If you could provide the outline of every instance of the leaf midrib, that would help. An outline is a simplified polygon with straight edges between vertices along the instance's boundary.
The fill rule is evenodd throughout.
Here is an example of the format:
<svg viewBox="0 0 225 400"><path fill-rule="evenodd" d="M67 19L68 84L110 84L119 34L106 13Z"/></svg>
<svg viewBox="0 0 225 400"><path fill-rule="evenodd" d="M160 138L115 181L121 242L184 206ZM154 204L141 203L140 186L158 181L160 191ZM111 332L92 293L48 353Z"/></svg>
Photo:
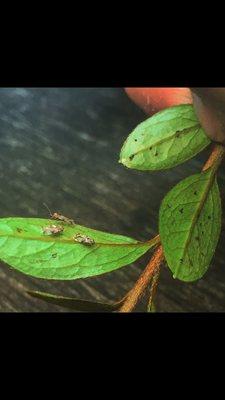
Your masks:
<svg viewBox="0 0 225 400"><path fill-rule="evenodd" d="M206 200L211 189L215 181L215 175L212 170L212 172L209 179L202 197L196 210L191 221L191 225L186 239L183 247L182 258L184 259L185 256L187 251L188 251L188 247L191 240L193 231L196 223L200 215ZM179 273L181 266L183 269L183 265L179 263L178 263L174 276L177 277Z"/></svg>
<svg viewBox="0 0 225 400"><path fill-rule="evenodd" d="M0 237L9 237L14 238L19 240L38 241L43 242L62 243L74 245L80 245L81 243L76 242L72 239L68 239L56 238L48 237L28 237L30 236L23 237L16 234L0 234ZM149 245L149 247L155 244L159 241L158 237L154 239L149 241L144 242L128 243L115 243L109 242L104 243L95 241L95 245L106 246L116 246L121 247L119 246L128 247L139 247Z"/></svg>
<svg viewBox="0 0 225 400"><path fill-rule="evenodd" d="M149 146L153 148L163 143L165 143L170 140L175 138L177 134L177 132L180 132L181 136L182 134L184 135L191 132L190 131L190 130L201 126L200 125L199 123L195 125L194 125L191 127L180 130L176 130L175 133L170 136L166 136L168 137L162 139L155 143L150 144L147 146L133 153L132 152L132 156L135 156L144 152L148 150L149 150ZM129 157L128 158L129 160Z"/></svg>

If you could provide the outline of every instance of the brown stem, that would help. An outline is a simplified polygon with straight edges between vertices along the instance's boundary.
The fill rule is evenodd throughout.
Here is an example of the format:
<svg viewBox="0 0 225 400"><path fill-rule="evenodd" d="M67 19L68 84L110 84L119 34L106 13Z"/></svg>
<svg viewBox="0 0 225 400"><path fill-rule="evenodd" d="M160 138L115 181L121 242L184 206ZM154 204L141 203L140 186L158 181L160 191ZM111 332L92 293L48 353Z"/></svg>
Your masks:
<svg viewBox="0 0 225 400"><path fill-rule="evenodd" d="M202 169L202 171L206 171L209 168L213 166L215 166L217 169L221 163L222 162L225 155L225 147L222 145L216 144L218 145L215 145L208 159L204 165Z"/></svg>
<svg viewBox="0 0 225 400"><path fill-rule="evenodd" d="M152 257L147 266L132 289L131 290L126 296L126 300L122 306L119 311L122 312L128 312L132 311L143 294L149 283L156 268L160 265L164 258L163 253L162 246L160 245L155 251Z"/></svg>
<svg viewBox="0 0 225 400"><path fill-rule="evenodd" d="M160 266L164 258L162 246L160 245L155 251L147 266L139 278L135 285L128 293L123 300L123 304L119 310L119 312L131 312L135 307L139 299L140 299L148 285L151 280L154 273ZM215 170L217 170L222 161L225 156L225 147L219 144L216 144L213 149L207 161L201 170L204 171L213 166L215 167Z"/></svg>
<svg viewBox="0 0 225 400"><path fill-rule="evenodd" d="M150 290L150 295L148 303L147 309L150 313L152 311L153 301L158 285L160 272L160 265L158 265L158 266L155 270L153 274Z"/></svg>

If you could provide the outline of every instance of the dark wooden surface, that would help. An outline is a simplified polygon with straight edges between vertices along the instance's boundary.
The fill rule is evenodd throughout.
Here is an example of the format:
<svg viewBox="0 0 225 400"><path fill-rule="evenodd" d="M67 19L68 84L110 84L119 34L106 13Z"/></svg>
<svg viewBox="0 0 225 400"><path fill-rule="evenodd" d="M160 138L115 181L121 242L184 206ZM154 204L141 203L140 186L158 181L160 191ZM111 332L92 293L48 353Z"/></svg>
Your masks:
<svg viewBox="0 0 225 400"><path fill-rule="evenodd" d="M52 210L59 211L73 218L80 224L102 230L130 236L142 240L149 238L157 233L158 213L160 202L169 189L184 177L199 171L209 152L205 151L189 162L166 172L144 173L129 170L118 164L118 156L122 143L131 130L146 117L126 96L122 89L55 88L21 89L7 89L1 88L0 94L0 196L1 216L47 217L47 212L41 203L46 202ZM133 285L149 258L149 254L134 264L108 274L83 280L69 281L46 281L26 276L1 263L0 268L0 311L35 311L67 311L64 309L29 297L25 292L26 288L46 291L56 294L79 297L88 300L114 301L123 296ZM183 283L173 279L166 266L162 268L160 283L156 300L157 310L163 312L225 311L225 267L224 263L225 247L223 232L210 269L202 280L194 283ZM225 191L224 187L225 173L221 170L219 176L219 184L223 200ZM144 299L138 307L136 311L145 311Z"/></svg>

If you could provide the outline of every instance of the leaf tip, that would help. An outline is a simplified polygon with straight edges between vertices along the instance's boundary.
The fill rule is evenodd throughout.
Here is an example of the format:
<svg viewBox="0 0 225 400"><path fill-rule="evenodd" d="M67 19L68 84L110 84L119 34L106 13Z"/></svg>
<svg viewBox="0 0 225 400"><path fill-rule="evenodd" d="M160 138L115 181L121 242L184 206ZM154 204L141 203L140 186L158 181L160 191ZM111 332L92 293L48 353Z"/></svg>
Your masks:
<svg viewBox="0 0 225 400"><path fill-rule="evenodd" d="M122 158L122 156L119 160L119 164L125 165L124 166L129 168L130 167L129 160L126 158Z"/></svg>
<svg viewBox="0 0 225 400"><path fill-rule="evenodd" d="M121 164L125 165L126 167L127 163L127 159L125 158L120 157L119 162Z"/></svg>

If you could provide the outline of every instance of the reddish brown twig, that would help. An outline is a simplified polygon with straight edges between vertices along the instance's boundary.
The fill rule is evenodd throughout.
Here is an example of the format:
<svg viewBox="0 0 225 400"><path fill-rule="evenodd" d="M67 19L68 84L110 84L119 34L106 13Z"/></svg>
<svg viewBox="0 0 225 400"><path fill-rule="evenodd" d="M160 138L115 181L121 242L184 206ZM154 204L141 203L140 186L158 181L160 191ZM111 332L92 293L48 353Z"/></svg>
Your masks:
<svg viewBox="0 0 225 400"><path fill-rule="evenodd" d="M218 167L223 160L223 159L225 155L225 147L222 145L218 145L215 145L208 159L204 165L202 169L202 171L206 171L206 170L214 165Z"/></svg>
<svg viewBox="0 0 225 400"><path fill-rule="evenodd" d="M151 279L156 268L160 265L163 260L163 252L161 244L156 250L153 255L146 268L143 272L134 286L131 290L126 296L126 300L122 306L119 311L122 312L128 312L132 311L143 294L149 283Z"/></svg>
<svg viewBox="0 0 225 400"><path fill-rule="evenodd" d="M160 271L160 265L158 265L158 266L155 270L153 274L152 279L150 290L150 294L148 304L147 309L150 313L152 311L153 301L154 298L156 293L159 281Z"/></svg>

